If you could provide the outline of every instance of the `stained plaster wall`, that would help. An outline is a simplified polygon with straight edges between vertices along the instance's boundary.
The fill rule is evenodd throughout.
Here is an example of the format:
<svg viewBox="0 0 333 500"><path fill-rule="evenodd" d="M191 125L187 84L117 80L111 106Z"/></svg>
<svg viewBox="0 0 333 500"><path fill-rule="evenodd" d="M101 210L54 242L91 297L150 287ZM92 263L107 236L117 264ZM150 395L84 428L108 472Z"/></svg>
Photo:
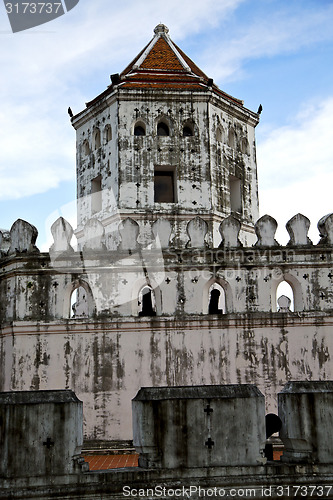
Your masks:
<svg viewBox="0 0 333 500"><path fill-rule="evenodd" d="M0 361L6 367L4 377L1 382L1 390L32 390L69 388L75 391L84 404L85 438L95 440L131 440L131 400L142 386L226 384L255 383L265 395L268 412L276 412L276 394L288 380L320 379L329 380L333 376L330 356L333 348L331 335L332 321L330 317L311 314L307 317L287 319L260 315L253 319L243 316L223 318L196 318L175 320L163 318L145 319L124 319L107 323L82 320L47 323L17 323L2 329L2 352L7 354Z"/></svg>
<svg viewBox="0 0 333 500"><path fill-rule="evenodd" d="M325 380L333 378L331 358L332 348L333 272L331 244L278 246L266 229L275 227L271 219L264 217L255 226L261 242L260 228L264 219L268 225L263 233L273 246L263 246L209 249L203 246L204 231L201 235L201 248L134 250L105 251L102 247L87 251L43 254L27 251L11 253L2 257L0 278L1 308L1 390L73 389L84 403L85 421L85 435L87 439L119 440L131 438L131 422L130 401L141 386L241 383L255 383L267 397L267 411L276 411L276 395L287 380ZM294 290L294 312L276 312L277 285L284 280L288 281ZM156 317L139 317L139 290L149 283L153 289L156 300ZM224 315L208 315L209 290L212 283L220 283L226 298L226 310ZM79 286L84 286L88 297L87 318L70 318L71 294ZM304 227L305 218L298 215L299 227Z"/></svg>
<svg viewBox="0 0 333 500"><path fill-rule="evenodd" d="M250 112L244 108L225 106L225 102L212 99L209 105L209 130L210 134L209 141L211 166L212 204L220 215L225 217L231 213L242 220L244 231L241 232L241 240L244 245L251 245L255 240L251 235L253 224L259 217L258 186L256 159L255 128L257 124ZM232 211L230 195L230 175L240 179L242 208L241 212ZM217 236L214 240L215 244L218 239L218 226L221 220L214 220L213 229Z"/></svg>
<svg viewBox="0 0 333 500"><path fill-rule="evenodd" d="M88 112L88 117L80 118L80 124L77 134L76 139L77 189L77 196L78 202L77 211L78 223L77 230L78 234L92 214L92 202L91 181L101 175L102 193L102 209L99 213L100 218L110 217L117 207L119 194L118 189L119 182L118 177L118 144L117 140L118 124L118 105L116 99L112 98L98 103ZM94 135L99 129L101 143L100 147L96 147ZM111 127L111 137L108 141L106 135L107 127Z"/></svg>

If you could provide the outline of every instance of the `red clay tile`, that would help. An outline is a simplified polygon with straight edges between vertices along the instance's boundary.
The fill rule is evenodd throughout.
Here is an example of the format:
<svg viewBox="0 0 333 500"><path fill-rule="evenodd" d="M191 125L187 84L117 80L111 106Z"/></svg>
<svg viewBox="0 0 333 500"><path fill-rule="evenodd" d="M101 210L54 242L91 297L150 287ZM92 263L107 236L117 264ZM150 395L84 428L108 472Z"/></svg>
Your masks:
<svg viewBox="0 0 333 500"><path fill-rule="evenodd" d="M273 460L275 461L279 461L283 453L283 451L273 451Z"/></svg>
<svg viewBox="0 0 333 500"><path fill-rule="evenodd" d="M140 66L141 68L150 69L157 69L178 70L182 71L184 69L178 58L167 42L163 38L159 38L145 59Z"/></svg>
<svg viewBox="0 0 333 500"><path fill-rule="evenodd" d="M125 454L121 454L119 455L90 455L84 456L85 461L89 463L89 467L90 471L99 470L104 470L117 468L132 467L138 467L138 454L127 455Z"/></svg>

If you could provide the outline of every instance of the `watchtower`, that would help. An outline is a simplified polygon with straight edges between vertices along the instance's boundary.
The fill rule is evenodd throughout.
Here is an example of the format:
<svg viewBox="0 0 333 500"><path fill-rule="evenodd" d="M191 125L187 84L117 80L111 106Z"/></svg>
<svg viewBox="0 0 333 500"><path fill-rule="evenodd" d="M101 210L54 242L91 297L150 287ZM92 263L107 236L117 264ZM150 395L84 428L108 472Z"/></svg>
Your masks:
<svg viewBox="0 0 333 500"><path fill-rule="evenodd" d="M86 109L72 118L72 123L77 132L77 159L78 239L82 241L84 223L93 216L103 223L106 235L106 244L109 249L116 248L117 229L120 221L128 217L138 222L142 239L148 241L152 224L158 215L170 221L172 227L174 245L181 248L187 240L186 225L191 218L199 215L208 224L210 243L216 246L220 241L219 229L220 222L232 213L242 224L241 239L245 245L253 242L253 224L258 218L258 204L255 129L260 117L244 107L243 102L221 91L170 38L168 28L161 23L154 29L154 37L121 74L111 75L111 86L86 105Z"/></svg>

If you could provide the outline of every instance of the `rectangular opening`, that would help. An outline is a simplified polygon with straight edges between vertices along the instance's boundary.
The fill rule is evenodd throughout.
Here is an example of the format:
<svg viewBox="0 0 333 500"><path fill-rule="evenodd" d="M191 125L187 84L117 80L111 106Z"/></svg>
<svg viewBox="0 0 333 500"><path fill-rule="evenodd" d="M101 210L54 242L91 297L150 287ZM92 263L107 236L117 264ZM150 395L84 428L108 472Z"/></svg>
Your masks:
<svg viewBox="0 0 333 500"><path fill-rule="evenodd" d="M167 169L155 168L154 175L154 201L157 203L175 203L175 173L174 169Z"/></svg>
<svg viewBox="0 0 333 500"><path fill-rule="evenodd" d="M241 180L238 178L234 176L230 176L230 197L231 211L234 211L240 213L242 212L242 197Z"/></svg>
<svg viewBox="0 0 333 500"><path fill-rule="evenodd" d="M91 180L91 213L94 214L100 211L101 211L102 207L102 178L103 177L99 176Z"/></svg>

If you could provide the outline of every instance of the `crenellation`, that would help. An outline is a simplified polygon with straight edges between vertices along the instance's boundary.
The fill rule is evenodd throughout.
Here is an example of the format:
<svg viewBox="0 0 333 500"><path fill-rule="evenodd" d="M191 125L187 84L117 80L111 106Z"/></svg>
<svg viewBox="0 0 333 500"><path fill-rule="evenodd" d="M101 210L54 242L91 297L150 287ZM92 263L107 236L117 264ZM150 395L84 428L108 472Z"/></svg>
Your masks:
<svg viewBox="0 0 333 500"><path fill-rule="evenodd" d="M129 217L121 223L119 227L119 231L121 239L120 248L123 250L128 250L130 251L138 249L138 244L137 240L139 235L139 231L140 231L138 223Z"/></svg>
<svg viewBox="0 0 333 500"><path fill-rule="evenodd" d="M190 221L187 225L187 231L189 238L188 242L186 244L186 248L203 248L208 245L205 241L205 238L208 231L208 226L206 222L201 217L196 217Z"/></svg>
<svg viewBox="0 0 333 500"><path fill-rule="evenodd" d="M277 228L277 224L276 220L272 217L266 214L259 219L255 224L255 231L257 236L257 240L256 245L266 247L264 246L270 247L279 246L279 243L275 239L275 235Z"/></svg>
<svg viewBox="0 0 333 500"><path fill-rule="evenodd" d="M323 245L327 244L328 245L332 245L333 241L333 214L328 214L320 219L318 223L318 228L321 239L320 239L319 243Z"/></svg>
<svg viewBox="0 0 333 500"><path fill-rule="evenodd" d="M90 313L126 316L136 314L134 290L138 279L158 290L161 296L158 314L207 314L209 299L207 284L218 277L224 281L220 284L226 295L226 314L233 312L257 311L263 314L278 311L276 291L283 280L291 286L294 296L294 311L331 311L333 307L333 289L331 253L327 245L304 245L306 230L293 246L269 246L268 243L274 243L275 225L268 216L256 226L259 240L266 245L247 247L240 247L238 238L240 223L230 215L221 225L222 245L218 248L208 248L206 242L208 227L206 221L198 217L188 222L188 245L172 250L172 228L168 219L158 218L150 225L147 220L146 230L150 236L140 240L142 225L130 218L125 219L119 226L120 245L118 250L108 250L103 243L104 227L97 219L90 219L85 226L81 238L82 250L75 253L70 243L73 229L64 219L59 218L52 227L54 241L49 254L37 254L34 245L27 249L27 235L23 233L23 244L16 233L16 247L21 248L21 253L2 257L1 283L6 299L2 304L3 323L13 320L57 318L70 318L69 307L73 284L81 280L89 287L94 306L90 308ZM30 241L35 232L27 225ZM178 299L174 301L170 296L177 290ZM174 285L176 276L181 287ZM71 293L63 293L69 285ZM304 218L300 224L304 229Z"/></svg>
<svg viewBox="0 0 333 500"><path fill-rule="evenodd" d="M58 254L70 252L74 251L73 247L71 246L71 242L74 232L72 227L63 217L59 217L51 226L51 231L54 241L49 250L50 254Z"/></svg>
<svg viewBox="0 0 333 500"><path fill-rule="evenodd" d="M10 232L6 230L2 229L1 231L0 229L0 256L5 256L9 249L11 245Z"/></svg>
<svg viewBox="0 0 333 500"><path fill-rule="evenodd" d="M11 243L8 251L8 255L12 255L18 253L26 253L39 252L38 248L34 245L37 239L38 233L37 229L32 225L23 220L19 219L13 223L10 232L10 241Z"/></svg>
<svg viewBox="0 0 333 500"><path fill-rule="evenodd" d="M311 245L312 243L308 236L308 232L310 227L310 220L302 214L297 214L287 222L286 227L290 237L288 244L292 246L294 245L298 246L307 245Z"/></svg>
<svg viewBox="0 0 333 500"><path fill-rule="evenodd" d="M153 222L152 227L152 232L155 239L155 243L157 247L163 248L168 248L170 244L170 240L172 232L172 228L170 223L167 219L159 218Z"/></svg>
<svg viewBox="0 0 333 500"><path fill-rule="evenodd" d="M231 215L225 219L220 225L219 230L222 240L220 244L220 248L238 247L243 246L239 239L239 235L241 227L240 221Z"/></svg>
<svg viewBox="0 0 333 500"><path fill-rule="evenodd" d="M104 244L105 230L103 224L99 220L91 218L87 221L84 226L83 231L84 234L83 239L83 253L90 252L94 252L105 251L106 249L105 242Z"/></svg>

